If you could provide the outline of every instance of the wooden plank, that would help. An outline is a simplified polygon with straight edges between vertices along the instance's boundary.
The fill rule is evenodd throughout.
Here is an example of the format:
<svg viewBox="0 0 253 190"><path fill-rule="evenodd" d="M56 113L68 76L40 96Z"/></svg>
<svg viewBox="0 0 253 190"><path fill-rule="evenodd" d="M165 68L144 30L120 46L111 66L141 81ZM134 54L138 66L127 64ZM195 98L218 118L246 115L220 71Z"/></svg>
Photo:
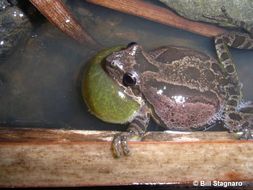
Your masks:
<svg viewBox="0 0 253 190"><path fill-rule="evenodd" d="M77 41L81 43L87 43L91 45L98 45L94 40L82 27L76 20L75 18L61 0L30 0L31 3L53 24L66 34L68 35Z"/></svg>
<svg viewBox="0 0 253 190"><path fill-rule="evenodd" d="M88 2L108 8L121 12L137 16L156 22L163 24L181 29L201 35L208 37L213 37L221 34L226 32L226 30L220 27L215 26L210 24L199 22L189 20L182 17L169 10L168 8L165 8L140 0L87 0Z"/></svg>
<svg viewBox="0 0 253 190"><path fill-rule="evenodd" d="M191 184L195 181L211 181L215 180L224 181L234 181L248 183L252 185L253 177L253 141L237 140L233 134L225 132L199 132L189 133L165 132L167 133L156 132L148 133L141 142L133 140L129 143L130 148L132 152L130 156L117 159L113 158L110 149L112 136L117 132L95 131L61 130L37 129L20 129L0 128L0 187L34 187L85 186L118 185L149 184Z"/></svg>

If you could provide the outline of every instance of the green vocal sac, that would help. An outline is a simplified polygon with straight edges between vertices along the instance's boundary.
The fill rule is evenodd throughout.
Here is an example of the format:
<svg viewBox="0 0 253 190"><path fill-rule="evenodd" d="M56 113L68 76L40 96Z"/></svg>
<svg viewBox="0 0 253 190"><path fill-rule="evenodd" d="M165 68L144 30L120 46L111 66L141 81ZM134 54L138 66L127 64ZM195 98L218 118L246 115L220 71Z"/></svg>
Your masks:
<svg viewBox="0 0 253 190"><path fill-rule="evenodd" d="M114 52L122 49L122 46L118 46L103 50L94 56L89 62L83 74L82 83L82 95L85 102L88 107L90 112L98 118L105 122L122 124L132 120L132 119L139 110L141 105L125 94L123 90L116 84L114 80L110 78L103 68L103 66L106 57Z"/></svg>

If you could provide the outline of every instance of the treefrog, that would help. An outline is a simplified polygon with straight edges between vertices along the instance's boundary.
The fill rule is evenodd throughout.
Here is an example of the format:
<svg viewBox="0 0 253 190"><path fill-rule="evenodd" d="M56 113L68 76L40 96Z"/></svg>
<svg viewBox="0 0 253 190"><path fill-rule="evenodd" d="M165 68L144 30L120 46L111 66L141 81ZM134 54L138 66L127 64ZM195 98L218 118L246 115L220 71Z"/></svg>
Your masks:
<svg viewBox="0 0 253 190"><path fill-rule="evenodd" d="M140 137L144 135L149 124L151 117L159 124L167 129L185 130L204 129L219 120L224 122L224 126L231 132L243 130L242 138L253 138L250 130L253 126L253 104L250 102L243 102L242 97L242 85L239 80L235 67L228 50L228 46L237 48L248 49L253 49L253 38L252 40L253 29L248 26L243 22L232 20L227 13L223 10L224 13L230 22L245 29L248 33L229 32L215 37L215 46L217 53L217 60L205 54L188 48L171 46L158 48L151 51L145 51L143 47L136 43L131 43L124 49L113 53L106 58L105 69L108 74L117 84L121 88L125 95L135 101L139 104L139 108L129 122L127 132L122 132L114 136L112 145L113 151L116 157L129 154L127 140L136 135Z"/></svg>

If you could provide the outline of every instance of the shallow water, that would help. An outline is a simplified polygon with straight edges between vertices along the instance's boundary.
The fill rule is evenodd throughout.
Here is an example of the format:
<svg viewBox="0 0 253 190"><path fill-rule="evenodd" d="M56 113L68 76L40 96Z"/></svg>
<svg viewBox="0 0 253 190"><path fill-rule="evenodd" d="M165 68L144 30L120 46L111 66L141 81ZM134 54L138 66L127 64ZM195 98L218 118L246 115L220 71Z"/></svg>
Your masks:
<svg viewBox="0 0 253 190"><path fill-rule="evenodd" d="M95 50L88 45L80 45L62 33L48 22L42 22L31 35L27 43L17 49L5 62L0 64L0 122L12 124L17 127L40 127L57 128L80 129L117 130L122 130L126 127L119 125L114 125L101 122L89 113L81 98L79 75L85 64L99 49ZM136 41L141 44L148 50L154 48L165 45L173 45L189 47L206 53L214 57L215 55L213 40L184 31L173 28L132 16L120 13L101 7L89 4L81 0L76 0L68 4L72 11L87 31L104 47L110 47L114 45L127 44L132 41ZM252 82L253 80L253 51L231 49L232 55L236 63L240 79L244 85L243 92L246 100L253 100ZM155 130L160 128L153 123L151 129Z"/></svg>

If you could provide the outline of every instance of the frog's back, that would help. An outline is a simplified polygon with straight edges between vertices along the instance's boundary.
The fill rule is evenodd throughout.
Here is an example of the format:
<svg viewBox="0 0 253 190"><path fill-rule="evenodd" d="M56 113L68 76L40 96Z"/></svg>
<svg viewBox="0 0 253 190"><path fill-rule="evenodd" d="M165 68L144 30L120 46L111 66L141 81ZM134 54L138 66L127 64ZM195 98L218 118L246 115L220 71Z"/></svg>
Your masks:
<svg viewBox="0 0 253 190"><path fill-rule="evenodd" d="M187 130L202 127L215 121L221 116L221 114L225 98L222 94L222 89L220 83L223 77L223 71L216 60L200 52L186 48L178 47L162 47L148 53L153 62L153 64L159 67L159 74L150 72L152 71L144 73L143 78L142 92L152 108L154 118L167 128L173 128Z"/></svg>
<svg viewBox="0 0 253 190"><path fill-rule="evenodd" d="M189 48L176 46L163 46L165 47L160 47L156 49L152 50L148 52L151 57L155 60L162 63L170 63L174 61L182 59L183 57L190 56L197 57L202 60L205 61L209 59L210 57L207 55L203 53Z"/></svg>
<svg viewBox="0 0 253 190"><path fill-rule="evenodd" d="M194 62L194 60L199 59L203 67L207 67L214 71L215 73L224 75L225 74L223 71L221 64L218 63L217 60L202 52L188 48L184 47L172 46L164 46L166 47L162 47L149 51L148 53L150 57L156 61L163 64L172 64L173 62L182 60L187 58Z"/></svg>
<svg viewBox="0 0 253 190"><path fill-rule="evenodd" d="M156 66L158 65L159 70L160 74L166 82L175 84L179 84L181 86L186 86L203 92L207 90L213 90L218 93L222 93L220 90L223 84L224 84L228 81L224 81L224 77L226 74L223 69L221 64L215 59L201 52L187 48L183 47L178 47L171 46L167 47L162 47L152 51L148 53L151 58Z"/></svg>

